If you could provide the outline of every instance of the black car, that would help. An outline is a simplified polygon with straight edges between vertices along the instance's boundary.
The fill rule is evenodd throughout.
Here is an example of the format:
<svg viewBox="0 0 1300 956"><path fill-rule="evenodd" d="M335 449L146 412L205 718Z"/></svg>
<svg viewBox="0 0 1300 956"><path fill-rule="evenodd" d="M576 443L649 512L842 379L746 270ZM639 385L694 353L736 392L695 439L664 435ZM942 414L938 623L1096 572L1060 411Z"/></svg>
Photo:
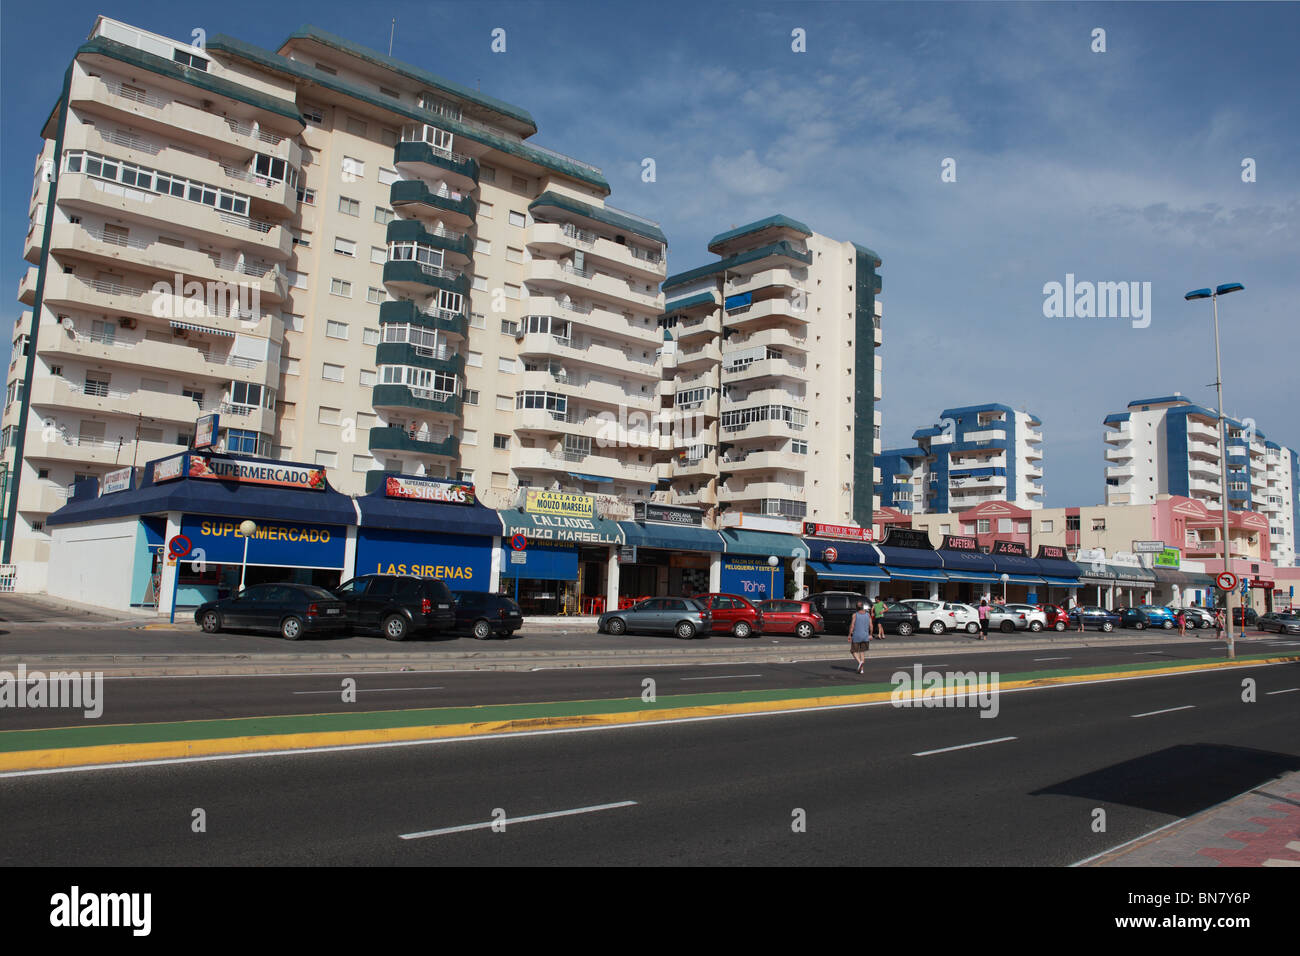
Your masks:
<svg viewBox="0 0 1300 956"><path fill-rule="evenodd" d="M347 622L355 630L377 630L391 641L403 641L411 632L438 633L449 631L455 623L454 599L448 586L440 579L401 575L362 575L337 587L333 593L345 604Z"/></svg>
<svg viewBox="0 0 1300 956"><path fill-rule="evenodd" d="M1259 618L1258 627L1263 631L1270 631L1275 630L1280 634L1300 634L1300 613L1293 611L1267 612Z"/></svg>
<svg viewBox="0 0 1300 956"><path fill-rule="evenodd" d="M523 616L519 605L513 600L503 595L472 591L453 591L455 617L453 629L458 632L468 631L477 639L484 640L494 636L509 637L523 625Z"/></svg>
<svg viewBox="0 0 1300 956"><path fill-rule="evenodd" d="M1233 608L1232 615L1232 619L1233 623L1236 628L1243 628L1250 625L1256 625L1258 621L1258 614L1253 608L1249 607L1244 608L1240 605ZM1243 621L1243 610L1244 612L1244 624ZM1224 610L1222 607L1218 610Z"/></svg>
<svg viewBox="0 0 1300 956"><path fill-rule="evenodd" d="M1185 618L1187 629L1208 629L1214 627L1214 618L1212 614L1203 608L1195 607L1182 608Z"/></svg>
<svg viewBox="0 0 1300 956"><path fill-rule="evenodd" d="M868 611L874 602L869 598L853 592L842 592L828 591L814 594L808 599L815 610L824 618L826 633L848 633L851 620L860 601ZM886 613L879 619L885 630L905 636L915 633L919 626L919 619L915 609L903 604L886 602Z"/></svg>
<svg viewBox="0 0 1300 956"><path fill-rule="evenodd" d="M204 603L195 610L194 620L206 633L215 633L224 629L243 629L277 631L287 640L297 640L308 634L339 633L348 629L344 604L328 591L317 586L291 583L276 583L249 587L228 598Z"/></svg>

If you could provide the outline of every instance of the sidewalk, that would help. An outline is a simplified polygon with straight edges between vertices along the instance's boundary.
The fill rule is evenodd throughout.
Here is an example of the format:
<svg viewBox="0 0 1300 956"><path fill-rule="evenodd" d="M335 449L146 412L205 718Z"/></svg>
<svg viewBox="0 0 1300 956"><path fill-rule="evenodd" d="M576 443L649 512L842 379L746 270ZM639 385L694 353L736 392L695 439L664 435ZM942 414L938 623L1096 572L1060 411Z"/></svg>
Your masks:
<svg viewBox="0 0 1300 956"><path fill-rule="evenodd" d="M106 609L102 606L56 598L44 594L6 593L0 595L0 623L18 625L27 628L85 626L107 627L112 626L136 626L149 621L157 616L153 609L133 609L129 611Z"/></svg>
<svg viewBox="0 0 1300 956"><path fill-rule="evenodd" d="M1207 867L1300 866L1300 771L1286 774L1207 810L1101 855L1081 862L1080 866L1140 867Z"/></svg>

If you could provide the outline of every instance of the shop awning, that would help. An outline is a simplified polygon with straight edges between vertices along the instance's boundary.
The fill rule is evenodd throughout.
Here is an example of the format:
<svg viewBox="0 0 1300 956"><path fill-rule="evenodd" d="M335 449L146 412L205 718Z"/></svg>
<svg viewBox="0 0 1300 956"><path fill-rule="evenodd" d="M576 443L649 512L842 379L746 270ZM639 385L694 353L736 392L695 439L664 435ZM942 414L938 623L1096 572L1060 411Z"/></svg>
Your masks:
<svg viewBox="0 0 1300 956"><path fill-rule="evenodd" d="M1072 585L1076 583L1081 570L1080 566L1068 560L1039 557L1035 559L1039 570L1050 584L1067 584Z"/></svg>
<svg viewBox="0 0 1300 956"><path fill-rule="evenodd" d="M982 573L957 570L945 569L944 573L949 581L968 583L996 583L1000 581L999 576L989 573Z"/></svg>
<svg viewBox="0 0 1300 956"><path fill-rule="evenodd" d="M1049 585L1065 587L1077 587L1080 582L1076 577L1059 577L1044 575L1043 581Z"/></svg>
<svg viewBox="0 0 1300 956"><path fill-rule="evenodd" d="M1000 554L995 553L990 555L999 579L1002 573L1010 574L1010 581L1016 583L1044 583L1044 576L1039 563L1036 559L1022 555Z"/></svg>
<svg viewBox="0 0 1300 956"><path fill-rule="evenodd" d="M837 563L829 563L821 561L809 561L806 566L817 575L819 579L838 580L882 581L889 580L889 575L878 566Z"/></svg>
<svg viewBox="0 0 1300 956"><path fill-rule="evenodd" d="M235 332L219 328L181 321L174 319L170 321L170 326L174 329L178 329L219 336L233 337L237 336Z"/></svg>
<svg viewBox="0 0 1300 956"><path fill-rule="evenodd" d="M724 528L720 532L726 553L763 557L775 555L780 558L790 558L807 554L807 546L802 538L792 535L735 528Z"/></svg>
<svg viewBox="0 0 1300 956"><path fill-rule="evenodd" d="M615 480L611 477L606 477L589 475L578 473L568 473L570 477L575 478L579 480L596 483L611 483Z"/></svg>
<svg viewBox="0 0 1300 956"><path fill-rule="evenodd" d="M920 581L945 581L950 579L942 570L936 569L908 568L899 568L891 566L885 566L891 580Z"/></svg>
<svg viewBox="0 0 1300 956"><path fill-rule="evenodd" d="M878 565L883 563L879 551L871 544L863 542L817 538L803 538L802 540L808 551L808 560L813 561L824 561L827 549L834 549L837 555L833 564Z"/></svg>
<svg viewBox="0 0 1300 956"><path fill-rule="evenodd" d="M939 549L935 553L939 555L944 569L952 579L957 580L953 573L959 573L964 575L973 574L977 576L975 580L983 580L985 576L995 575L996 569L991 555L976 551L964 551L948 549Z"/></svg>
<svg viewBox="0 0 1300 956"><path fill-rule="evenodd" d="M1040 576L1013 574L1008 574L1008 583L1025 584L1040 584L1047 583L1045 579ZM999 574L998 581L1002 580Z"/></svg>
<svg viewBox="0 0 1300 956"><path fill-rule="evenodd" d="M943 566L943 562L938 552L919 548L906 548L892 547L881 545L879 549L884 558L883 562L892 573L895 567L905 569L938 569ZM924 578L924 580L946 580L941 574L938 578Z"/></svg>
<svg viewBox="0 0 1300 956"><path fill-rule="evenodd" d="M546 542L539 542L519 553L506 546L501 547L500 566L501 577L507 579L517 578L539 580L574 581L578 580L578 553L576 545L551 545Z"/></svg>
<svg viewBox="0 0 1300 956"><path fill-rule="evenodd" d="M465 535L498 536L502 534L501 522L496 512L477 502L467 505L425 501L415 499L388 497L385 492L385 485L383 481L372 493L356 498L361 514L360 525L364 527L403 531Z"/></svg>
<svg viewBox="0 0 1300 956"><path fill-rule="evenodd" d="M720 553L724 550L722 536L716 531L693 526L681 526L653 523L640 524L635 522L624 521L617 524L622 531L625 544L642 548L710 553Z"/></svg>
<svg viewBox="0 0 1300 956"><path fill-rule="evenodd" d="M1156 578L1150 569L1116 564L1108 564L1108 570L1120 585L1127 586L1142 584L1156 584Z"/></svg>
<svg viewBox="0 0 1300 956"><path fill-rule="evenodd" d="M603 518L578 518L531 514L517 510L506 510L498 512L502 525L502 535L508 538L519 532L529 539L581 544L606 545L622 543L622 533L617 523Z"/></svg>

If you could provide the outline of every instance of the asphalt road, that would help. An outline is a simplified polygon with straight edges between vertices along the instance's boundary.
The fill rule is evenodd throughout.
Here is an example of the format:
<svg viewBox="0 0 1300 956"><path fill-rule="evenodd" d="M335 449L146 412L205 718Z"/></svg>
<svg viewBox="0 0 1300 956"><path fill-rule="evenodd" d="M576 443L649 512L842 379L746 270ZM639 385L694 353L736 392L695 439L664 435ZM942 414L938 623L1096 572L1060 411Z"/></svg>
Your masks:
<svg viewBox="0 0 1300 956"><path fill-rule="evenodd" d="M910 669L915 659L927 669L994 671L1004 674L1226 656L1222 645L1184 642L1161 645L1062 648L1046 650L952 650L937 655L872 658L863 676L845 651L843 660L767 663L638 665L614 668L545 667L530 671L442 671L424 666L407 672L357 673L355 701L343 701L344 673L173 677L105 677L102 713L96 723L107 724L501 704L572 700L640 698L647 678L654 680L658 696L765 689L827 687L886 682L895 671ZM0 730L71 726L82 721L80 711L48 709L6 709L0 721ZM1293 642L1256 642L1248 653L1296 653Z"/></svg>
<svg viewBox="0 0 1300 956"><path fill-rule="evenodd" d="M329 865L683 864L1062 865L1077 862L1300 766L1300 693L1269 693L1300 684L1300 667L1270 667L1005 693L996 719L981 718L975 710L867 707L367 749L0 778L0 864ZM1258 702L1241 702L1241 681L1246 673L1260 681ZM205 811L206 833L191 831L194 809ZM1107 811L1105 833L1092 830L1096 808ZM493 818L506 820L504 833L491 830ZM807 831L791 829L801 811Z"/></svg>

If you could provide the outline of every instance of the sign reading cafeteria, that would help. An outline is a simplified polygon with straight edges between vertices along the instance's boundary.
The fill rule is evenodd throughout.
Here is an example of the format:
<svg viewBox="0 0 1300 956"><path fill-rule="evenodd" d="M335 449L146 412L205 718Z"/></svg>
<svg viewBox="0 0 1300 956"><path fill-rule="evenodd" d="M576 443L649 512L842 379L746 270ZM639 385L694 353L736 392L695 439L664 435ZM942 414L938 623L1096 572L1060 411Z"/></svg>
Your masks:
<svg viewBox="0 0 1300 956"><path fill-rule="evenodd" d="M180 533L191 541L194 553L202 549L204 561L211 563L242 563L247 543L247 564L254 565L323 568L339 568L343 566L347 532L344 526L273 522L258 520L256 532L246 537L240 530L241 519L215 516L184 515Z"/></svg>
<svg viewBox="0 0 1300 956"><path fill-rule="evenodd" d="M594 498L588 495L546 490L529 489L526 494L524 511L529 514L591 519L595 516Z"/></svg>
<svg viewBox="0 0 1300 956"><path fill-rule="evenodd" d="M325 487L325 469L255 461L248 461L216 456L207 458L193 454L190 459L188 473L190 478L203 478L244 483L296 488L302 490L324 491Z"/></svg>
<svg viewBox="0 0 1300 956"><path fill-rule="evenodd" d="M471 505L475 503L475 489L472 484L423 480L394 476L389 476L386 480L385 493L387 497L408 499L462 505Z"/></svg>
<svg viewBox="0 0 1300 956"><path fill-rule="evenodd" d="M826 537L865 541L874 541L873 529L854 526L833 525L808 522L803 523L803 534L808 537Z"/></svg>
<svg viewBox="0 0 1300 956"><path fill-rule="evenodd" d="M973 536L951 535L945 535L941 547L944 550L971 552L979 552L979 547L977 538Z"/></svg>

